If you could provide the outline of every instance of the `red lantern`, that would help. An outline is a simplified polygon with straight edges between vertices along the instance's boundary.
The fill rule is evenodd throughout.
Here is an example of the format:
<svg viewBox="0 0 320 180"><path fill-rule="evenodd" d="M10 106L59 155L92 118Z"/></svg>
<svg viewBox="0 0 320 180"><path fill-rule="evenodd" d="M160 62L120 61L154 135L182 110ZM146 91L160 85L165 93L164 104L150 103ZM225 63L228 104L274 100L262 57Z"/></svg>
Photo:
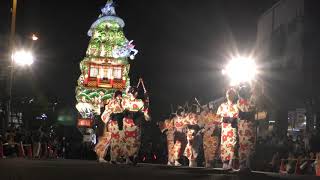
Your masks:
<svg viewBox="0 0 320 180"><path fill-rule="evenodd" d="M100 76L98 74L96 78L97 80L97 86L101 85L100 84Z"/></svg>
<svg viewBox="0 0 320 180"><path fill-rule="evenodd" d="M126 81L126 78L124 76L122 79L122 83L125 88Z"/></svg>
<svg viewBox="0 0 320 180"><path fill-rule="evenodd" d="M88 74L86 74L84 80L84 84L87 85L88 83Z"/></svg>
<svg viewBox="0 0 320 180"><path fill-rule="evenodd" d="M113 88L114 80L113 75L112 77L111 75L110 82L110 83Z"/></svg>

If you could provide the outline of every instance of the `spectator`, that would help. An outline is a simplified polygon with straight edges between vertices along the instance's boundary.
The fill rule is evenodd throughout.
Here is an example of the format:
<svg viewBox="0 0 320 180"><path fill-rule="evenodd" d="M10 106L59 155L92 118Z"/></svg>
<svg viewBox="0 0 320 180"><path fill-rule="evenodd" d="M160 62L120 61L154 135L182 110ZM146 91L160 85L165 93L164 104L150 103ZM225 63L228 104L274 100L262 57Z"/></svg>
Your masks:
<svg viewBox="0 0 320 180"><path fill-rule="evenodd" d="M314 175L315 174L315 170L314 161L315 160L314 153L310 152L309 154L306 154L304 159L299 167L302 174Z"/></svg>
<svg viewBox="0 0 320 180"><path fill-rule="evenodd" d="M293 174L295 171L296 166L296 162L297 162L293 153L291 152L289 152L287 164L286 162L286 172L289 174Z"/></svg>
<svg viewBox="0 0 320 180"><path fill-rule="evenodd" d="M273 156L271 161L270 163L271 167L271 171L274 172L278 172L280 163L280 157L279 152L276 152Z"/></svg>
<svg viewBox="0 0 320 180"><path fill-rule="evenodd" d="M313 132L313 133L311 137L310 143L311 151L316 152L320 152L320 142L319 144L320 135L319 133Z"/></svg>
<svg viewBox="0 0 320 180"><path fill-rule="evenodd" d="M0 133L0 158L5 158L4 153L3 144L4 140L2 135Z"/></svg>
<svg viewBox="0 0 320 180"><path fill-rule="evenodd" d="M310 133L304 133L304 137L303 141L304 143L304 147L305 151L309 152L310 150L310 140L311 136Z"/></svg>
<svg viewBox="0 0 320 180"><path fill-rule="evenodd" d="M81 158L84 159L88 159L89 157L90 152L92 151L93 147L96 143L96 136L93 129L90 129L88 128L83 136L82 146L81 151Z"/></svg>
<svg viewBox="0 0 320 180"><path fill-rule="evenodd" d="M33 134L32 135L33 151L33 157L36 158L40 158L40 154L41 146L40 142L42 135L42 128L40 127L36 132L35 130Z"/></svg>
<svg viewBox="0 0 320 180"><path fill-rule="evenodd" d="M62 137L62 139L60 143L60 151L59 155L60 153L59 157L65 159L67 156L66 157L67 153L66 151L67 149L68 144L66 138L67 137Z"/></svg>
<svg viewBox="0 0 320 180"><path fill-rule="evenodd" d="M291 151L294 147L294 143L293 139L291 135L290 134L287 138L286 136L286 140L287 140L285 144L287 148L287 151Z"/></svg>
<svg viewBox="0 0 320 180"><path fill-rule="evenodd" d="M304 147L303 144L302 140L300 136L297 136L297 138L295 142L293 142L293 149L295 154L302 154L304 152L303 147Z"/></svg>
<svg viewBox="0 0 320 180"><path fill-rule="evenodd" d="M320 153L318 153L320 152L316 153L315 168L316 176L320 176Z"/></svg>

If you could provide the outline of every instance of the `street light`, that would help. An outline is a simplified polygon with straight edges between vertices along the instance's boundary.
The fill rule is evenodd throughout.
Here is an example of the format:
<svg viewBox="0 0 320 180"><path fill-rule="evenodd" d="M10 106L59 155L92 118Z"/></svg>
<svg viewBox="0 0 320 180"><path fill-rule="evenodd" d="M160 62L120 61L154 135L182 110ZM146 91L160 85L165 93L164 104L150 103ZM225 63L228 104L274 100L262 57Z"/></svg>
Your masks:
<svg viewBox="0 0 320 180"><path fill-rule="evenodd" d="M7 124L11 119L11 108L12 90L12 86L13 76L15 64L22 65L28 65L30 66L33 62L33 56L31 52L25 52L27 51L21 52L15 52L15 42L16 24L16 20L17 8L18 0L12 0L12 9L10 35L9 49L12 54L10 64L10 72L8 84L8 89L7 87L9 98L7 103L6 118L2 125L5 131L6 129L8 124ZM33 41L37 41L39 39L38 38L34 33L31 38Z"/></svg>
<svg viewBox="0 0 320 180"><path fill-rule="evenodd" d="M28 66L32 65L34 61L34 57L31 51L19 50L21 51L16 51L12 56L12 60L13 60L15 64L22 66L28 65Z"/></svg>
<svg viewBox="0 0 320 180"><path fill-rule="evenodd" d="M13 80L15 65L24 66L28 66L32 65L34 61L34 57L31 51L20 50L14 52L11 57L10 75L9 82L9 86L8 91L9 95L7 111L7 122L4 124L11 122L12 106L11 108L12 98L12 88Z"/></svg>
<svg viewBox="0 0 320 180"><path fill-rule="evenodd" d="M230 81L230 85L233 86L237 85L244 82L250 82L255 79L255 77L257 73L257 67L254 60L250 57L248 57L239 56L231 59L231 60L222 71L223 74L229 77Z"/></svg>
<svg viewBox="0 0 320 180"><path fill-rule="evenodd" d="M34 41L37 41L39 39L37 35L33 34L32 35L31 39Z"/></svg>

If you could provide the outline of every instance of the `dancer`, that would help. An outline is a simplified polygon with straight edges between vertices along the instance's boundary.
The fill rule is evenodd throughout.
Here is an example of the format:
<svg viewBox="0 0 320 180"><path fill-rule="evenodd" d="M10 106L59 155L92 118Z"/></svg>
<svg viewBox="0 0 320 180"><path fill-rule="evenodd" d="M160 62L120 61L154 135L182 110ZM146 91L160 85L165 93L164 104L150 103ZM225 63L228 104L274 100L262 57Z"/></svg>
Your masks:
<svg viewBox="0 0 320 180"><path fill-rule="evenodd" d="M110 163L103 158L106 156L107 151L110 146L111 137L111 133L106 129L108 128L105 128L103 135L100 137L99 138L98 144L95 146L94 150L96 153L98 158L98 162L105 163Z"/></svg>
<svg viewBox="0 0 320 180"><path fill-rule="evenodd" d="M174 163L175 166L181 166L181 164L179 162L179 160L184 151L185 147L187 143L186 133L186 125L187 125L185 121L186 118L185 111L182 107L179 107L177 111L176 115L173 119L174 123L174 145L173 149L174 153L173 155Z"/></svg>
<svg viewBox="0 0 320 180"><path fill-rule="evenodd" d="M223 163L223 169L229 170L232 169L232 159L235 157L237 140L237 126L238 114L238 110L236 102L237 98L237 94L235 90L233 89L229 89L226 94L227 100L227 102L221 104L218 109L217 113L221 118L222 125L221 140L221 159Z"/></svg>
<svg viewBox="0 0 320 180"><path fill-rule="evenodd" d="M167 142L168 160L167 165L171 166L174 165L174 150L173 152L174 144L174 127L173 118L171 117L167 119L159 125L161 132L166 135L167 141Z"/></svg>
<svg viewBox="0 0 320 180"><path fill-rule="evenodd" d="M220 140L219 141L220 135L220 130L221 126L220 124L220 120L217 115L212 112L208 107L205 107L200 116L202 127L203 125L203 131L202 129L203 135L203 144L205 163L205 167L208 168L212 168L213 166L214 161L217 156Z"/></svg>
<svg viewBox="0 0 320 180"><path fill-rule="evenodd" d="M196 159L197 158L201 142L201 137L199 133L198 135L198 130L199 132L200 128L198 124L199 116L197 113L198 105L192 105L191 111L187 114L185 122L186 122L187 127L187 131L186 135L187 139L187 144L184 153L184 155L188 158L189 162L189 167L195 167L197 166Z"/></svg>
<svg viewBox="0 0 320 180"><path fill-rule="evenodd" d="M137 162L137 158L140 147L141 142L140 135L141 121L144 120L149 121L150 119L148 112L147 104L144 103L142 99L137 99L138 93L138 89L135 87L131 87L128 92L126 97L123 101L122 105L125 110L124 115L123 125L123 129L124 135L122 140L124 144L124 152L127 164L134 164Z"/></svg>
<svg viewBox="0 0 320 180"><path fill-rule="evenodd" d="M245 84L240 86L239 91L239 98L237 103L237 107L239 110L238 134L239 140L239 154L240 166L240 170L250 170L251 166L250 165L250 161L254 152L255 148L256 133L255 118L255 101L256 97L252 92L251 88L249 84Z"/></svg>
<svg viewBox="0 0 320 180"><path fill-rule="evenodd" d="M124 109L122 105L123 98L122 97L122 92L120 91L116 91L113 98L107 102L106 107L105 105L105 110L101 117L104 122L106 123L106 127L107 129L104 134L104 136L99 139L103 139L105 140L98 142L97 146L105 147L109 145L110 145L111 149L110 154L111 158L110 158L112 163L117 163L119 159L124 153L124 149L122 141L121 141L124 137L123 130L122 132L123 126L123 117L124 117L123 113ZM103 153L100 153L99 161L104 162L102 157ZM107 138L109 137L110 139Z"/></svg>

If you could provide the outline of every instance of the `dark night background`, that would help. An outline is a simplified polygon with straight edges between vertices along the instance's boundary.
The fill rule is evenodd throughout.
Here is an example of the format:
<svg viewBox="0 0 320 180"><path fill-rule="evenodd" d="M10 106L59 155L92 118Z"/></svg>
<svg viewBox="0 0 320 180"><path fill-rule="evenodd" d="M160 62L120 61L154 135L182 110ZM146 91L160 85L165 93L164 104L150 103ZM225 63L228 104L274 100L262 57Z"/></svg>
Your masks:
<svg viewBox="0 0 320 180"><path fill-rule="evenodd" d="M239 52L250 53L255 45L257 20L262 13L273 5L278 0L244 0L240 1L234 0L203 0L199 1L169 0L156 1L144 0L127 1L123 0L115 0L118 17L122 17L126 24L124 29L127 39L133 40L139 52L135 60L131 62L131 80L132 86L136 84L138 77L142 77L145 81L147 88L151 95L151 105L153 116L155 120L170 112L170 105L184 104L186 100L191 100L195 97L204 103L222 96L225 82L221 74L221 68L230 53L236 53L236 48ZM104 6L107 0L94 0L68 1L57 0L53 1L29 0L18 0L17 19L17 35L22 43L26 43L27 37L36 32L40 39L32 45L37 58L31 69L23 69L17 74L14 89L14 94L25 95L35 95L49 99L55 99L68 106L75 106L74 90L80 73L79 62L84 58L89 39L87 32L100 13L100 8ZM1 0L0 5L0 38L3 47L10 28L10 0ZM5 61L5 48L0 49L1 61Z"/></svg>

